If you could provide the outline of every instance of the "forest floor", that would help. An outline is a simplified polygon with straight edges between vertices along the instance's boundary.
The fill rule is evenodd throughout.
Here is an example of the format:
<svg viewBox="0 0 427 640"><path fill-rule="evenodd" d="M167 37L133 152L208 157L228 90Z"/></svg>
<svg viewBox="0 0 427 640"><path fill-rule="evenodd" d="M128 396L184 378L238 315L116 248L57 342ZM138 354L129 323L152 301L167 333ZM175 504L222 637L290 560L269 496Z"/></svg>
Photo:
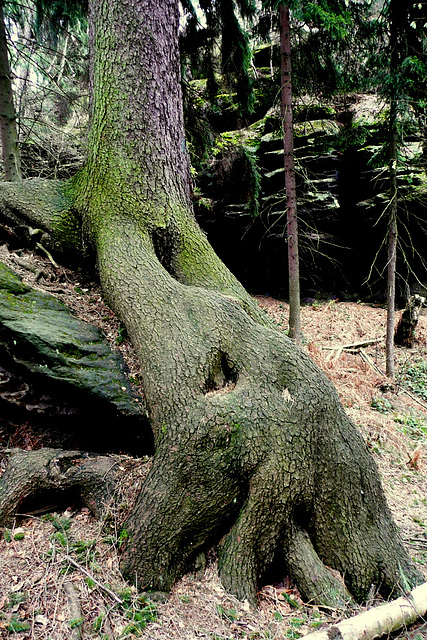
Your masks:
<svg viewBox="0 0 427 640"><path fill-rule="evenodd" d="M117 538L105 534L102 522L96 522L87 509L69 509L43 517L33 517L17 522L14 528L3 531L0 541L0 638L38 639L43 640L143 638L152 640L241 639L293 640L355 612L331 611L327 613L314 606L303 604L290 580L286 576L280 585L266 585L259 592L259 609L255 612L223 591L217 575L214 552L203 574L187 574L174 588L167 601L151 603L142 598L124 582L118 570ZM331 301L305 305L302 310L303 345L335 384L348 413L360 429L380 469L387 498L410 554L427 577L427 315L420 317L415 344L412 349L397 348L396 355L398 374L392 386L383 373L385 369L384 343L386 314L385 308L366 304ZM80 317L101 327L112 344L121 350L133 375L138 374L138 363L127 340L119 346L120 324L102 300L99 288L78 275L29 252L9 252L5 245L0 248L0 259L22 275L25 281L62 299ZM6 425L0 423L0 445L27 448L50 444L35 435L27 425ZM288 315L287 304L269 297L259 297L257 302L286 330ZM425 640L427 635L426 621L393 636L402 640ZM370 605L380 604L373 593Z"/></svg>

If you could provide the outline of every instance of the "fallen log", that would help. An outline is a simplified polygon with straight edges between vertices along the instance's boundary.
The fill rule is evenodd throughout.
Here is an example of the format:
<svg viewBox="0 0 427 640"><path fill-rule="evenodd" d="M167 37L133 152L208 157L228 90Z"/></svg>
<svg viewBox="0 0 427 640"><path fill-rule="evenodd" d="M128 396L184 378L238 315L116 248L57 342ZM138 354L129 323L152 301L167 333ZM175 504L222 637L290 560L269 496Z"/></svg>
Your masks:
<svg viewBox="0 0 427 640"><path fill-rule="evenodd" d="M423 583L402 597L390 602L345 620L324 630L308 634L305 638L312 640L329 640L333 637L337 640L371 640L393 632L404 626L412 624L419 618L425 616L427 609L427 583Z"/></svg>

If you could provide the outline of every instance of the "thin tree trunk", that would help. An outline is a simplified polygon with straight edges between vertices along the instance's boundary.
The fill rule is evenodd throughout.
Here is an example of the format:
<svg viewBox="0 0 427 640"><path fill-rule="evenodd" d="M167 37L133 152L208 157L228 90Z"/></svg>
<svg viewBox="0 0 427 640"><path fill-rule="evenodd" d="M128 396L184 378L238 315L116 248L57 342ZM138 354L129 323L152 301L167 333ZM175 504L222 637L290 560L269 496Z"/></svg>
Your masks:
<svg viewBox="0 0 427 640"><path fill-rule="evenodd" d="M291 52L289 7L281 4L280 9L281 74L281 96L283 131L284 149L285 185L286 196L287 216L288 251L289 285L289 335L295 342L300 343L300 292L299 269L297 207L295 177L293 139L292 89L291 70Z"/></svg>
<svg viewBox="0 0 427 640"><path fill-rule="evenodd" d="M398 152L398 98L397 94L398 90L395 76L393 84L390 105L389 128L389 184L390 192L388 234L387 273L387 319L386 342L386 374L393 380L395 375L394 348L395 299L396 261L397 239L397 219L398 197L397 172ZM391 4L390 19L390 71L392 75L396 76L399 67L398 31L399 27L398 20L398 1L394 0Z"/></svg>
<svg viewBox="0 0 427 640"><path fill-rule="evenodd" d="M60 63L59 70L57 75L56 82L59 84L62 79L62 78L67 60L67 55L69 40L69 34L66 34L65 39L63 50L61 54L59 54Z"/></svg>
<svg viewBox="0 0 427 640"><path fill-rule="evenodd" d="M24 22L22 29L19 29L18 36L18 40L22 42L25 46L26 55L25 58L19 57L16 62L15 71L16 84L14 94L14 100L17 119L17 124L18 140L22 129L22 124L26 114L26 109L28 101L28 87L30 75L30 61L34 53L34 41L31 34L31 23L34 19L32 5L29 5L27 17Z"/></svg>
<svg viewBox="0 0 427 640"><path fill-rule="evenodd" d="M21 170L18 137L16 123L16 114L13 100L13 96L11 80L11 73L8 56L5 27L3 9L3 2L0 2L0 126L4 173L5 179L9 181L21 179Z"/></svg>
<svg viewBox="0 0 427 640"><path fill-rule="evenodd" d="M396 109L394 104L391 110L391 133L390 156L390 167L389 171L390 183L390 204L388 234L388 244L387 297L387 319L386 342L386 375L393 379L395 375L394 352L395 299L396 261L397 239L397 177L396 173L397 155Z"/></svg>

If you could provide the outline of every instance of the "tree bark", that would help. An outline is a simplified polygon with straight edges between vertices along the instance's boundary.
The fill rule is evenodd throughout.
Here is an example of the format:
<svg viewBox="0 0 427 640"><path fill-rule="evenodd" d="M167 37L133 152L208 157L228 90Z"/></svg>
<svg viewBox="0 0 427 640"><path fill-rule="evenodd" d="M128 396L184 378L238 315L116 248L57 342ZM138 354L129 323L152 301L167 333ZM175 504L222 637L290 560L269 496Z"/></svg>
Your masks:
<svg viewBox="0 0 427 640"><path fill-rule="evenodd" d="M387 269L387 315L386 338L386 375L393 379L395 375L394 348L395 318L396 261L398 228L398 184L397 180L399 120L399 102L403 99L399 76L402 72L401 63L405 55L403 48L402 30L407 16L406 5L398 0L390 0L388 9L389 15L390 37L389 45L390 51L390 60L389 73L391 78L389 100L390 98L389 131L389 188Z"/></svg>
<svg viewBox="0 0 427 640"><path fill-rule="evenodd" d="M75 199L69 184L58 180L48 180L37 178L25 179L27 180L0 183L0 209L3 222L12 226L27 244L36 241L43 242L43 246L60 255L67 260L81 261L89 256L89 250L82 241L82 219L74 205Z"/></svg>
<svg viewBox="0 0 427 640"><path fill-rule="evenodd" d="M395 314L395 302L396 268L397 234L397 208L398 204L397 181L397 107L396 100L393 98L392 102L390 116L390 156L389 169L390 191L388 232L387 271L387 312L386 335L386 375L394 380L395 374L394 352Z"/></svg>
<svg viewBox="0 0 427 640"><path fill-rule="evenodd" d="M240 598L255 603L256 591L267 571L291 571L304 597L331 606L340 606L351 597L363 601L373 584L385 592L422 581L404 549L384 497L377 468L360 435L345 413L332 385L307 354L267 321L259 308L214 253L192 216L189 182L189 161L185 146L179 78L178 32L180 15L175 0L154 4L146 0L92 0L90 8L92 63L93 112L87 165L67 188L83 218L83 227L96 252L101 282L109 302L125 324L140 361L145 396L156 445L154 460L126 526L128 543L121 560L122 572L142 590L167 591L201 552L218 543L220 576L225 587ZM346 587L326 568L331 567L343 574Z"/></svg>
<svg viewBox="0 0 427 640"><path fill-rule="evenodd" d="M281 98L284 148L285 185L287 214L288 260L289 282L289 335L295 342L300 343L301 337L300 300L299 257L297 206L294 159L293 136L293 116L292 93L291 61L290 22L289 6L282 4L279 9L280 19L281 67Z"/></svg>
<svg viewBox="0 0 427 640"><path fill-rule="evenodd" d="M3 169L6 180L21 180L21 171L19 145L16 123L16 116L13 97L11 78L11 72L9 62L3 8L3 2L0 2L0 127L3 161Z"/></svg>
<svg viewBox="0 0 427 640"><path fill-rule="evenodd" d="M65 491L78 493L81 500L96 516L100 516L111 507L120 475L119 466L124 460L125 456L97 456L82 452L46 448L31 452L19 450L11 450L7 469L0 479L0 526L11 526L16 513L25 513L22 505L26 504L29 510L31 502L35 503L43 493L58 494Z"/></svg>

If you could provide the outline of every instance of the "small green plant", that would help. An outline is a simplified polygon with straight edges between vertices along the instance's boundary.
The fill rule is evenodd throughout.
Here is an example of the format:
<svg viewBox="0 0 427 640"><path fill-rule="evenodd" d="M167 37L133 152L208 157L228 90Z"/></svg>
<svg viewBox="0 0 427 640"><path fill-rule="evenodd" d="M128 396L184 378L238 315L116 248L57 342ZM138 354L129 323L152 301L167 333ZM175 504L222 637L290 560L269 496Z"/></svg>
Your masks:
<svg viewBox="0 0 427 640"><path fill-rule="evenodd" d="M400 430L410 438L418 443L427 444L427 423L423 416L413 413L403 415L399 415L394 418L395 422L400 425Z"/></svg>
<svg viewBox="0 0 427 640"><path fill-rule="evenodd" d="M118 334L115 342L117 346L119 346L125 342L128 338L128 334L126 328L122 325L121 325L118 330Z"/></svg>
<svg viewBox="0 0 427 640"><path fill-rule="evenodd" d="M60 531L56 531L51 537L50 539L54 542L56 542L65 549L68 548L68 538L66 534Z"/></svg>
<svg viewBox="0 0 427 640"><path fill-rule="evenodd" d="M71 544L73 550L78 558L79 559L84 560L89 555L93 555L95 551L96 544L96 540L90 540L86 541L82 540L79 540Z"/></svg>
<svg viewBox="0 0 427 640"><path fill-rule="evenodd" d="M80 626L84 623L84 618L82 617L77 617L79 618L74 618L69 621L69 625L71 629L74 629Z"/></svg>
<svg viewBox="0 0 427 640"><path fill-rule="evenodd" d="M12 541L12 533L10 529L5 529L3 532L3 537L6 542L9 543Z"/></svg>
<svg viewBox="0 0 427 640"><path fill-rule="evenodd" d="M312 628L317 629L321 627L325 622L329 621L325 618L323 616L319 611L313 610L311 618L312 618L310 625Z"/></svg>
<svg viewBox="0 0 427 640"><path fill-rule="evenodd" d="M290 621L290 623L293 627L298 628L303 625L306 621L304 618L292 618Z"/></svg>
<svg viewBox="0 0 427 640"><path fill-rule="evenodd" d="M402 385L422 399L427 400L427 360L421 360L409 366L404 367L400 372L399 378Z"/></svg>
<svg viewBox="0 0 427 640"><path fill-rule="evenodd" d="M24 539L25 535L23 532L19 532L14 535L14 540L18 541Z"/></svg>
<svg viewBox="0 0 427 640"><path fill-rule="evenodd" d="M8 594L8 603L7 608L12 609L12 608L17 606L26 601L27 597L27 595L24 591L23 593L19 592L20 591L14 592L13 591Z"/></svg>
<svg viewBox="0 0 427 640"><path fill-rule="evenodd" d="M427 525L421 520L419 518L413 517L413 521L420 526L424 528L427 528Z"/></svg>
<svg viewBox="0 0 427 640"><path fill-rule="evenodd" d="M190 597L187 595L181 595L179 598L182 603L186 603L190 602Z"/></svg>
<svg viewBox="0 0 427 640"><path fill-rule="evenodd" d="M118 539L118 544L119 548L123 546L129 539L129 534L126 528L124 526L120 532Z"/></svg>
<svg viewBox="0 0 427 640"><path fill-rule="evenodd" d="M301 605L284 591L283 593L282 591L282 595L285 599L288 604L297 609L301 609Z"/></svg>
<svg viewBox="0 0 427 640"><path fill-rule="evenodd" d="M238 614L235 609L224 609L221 605L217 605L216 608L217 611L220 616L225 619L232 622L238 619Z"/></svg>
<svg viewBox="0 0 427 640"><path fill-rule="evenodd" d="M118 592L118 595L121 600L128 605L131 602L134 595L133 589L129 587L130 588L126 588L123 590Z"/></svg>
<svg viewBox="0 0 427 640"><path fill-rule="evenodd" d="M10 633L20 633L28 631L30 628L30 624L27 622L20 619L18 615L14 614L9 621L7 627L7 631Z"/></svg>
<svg viewBox="0 0 427 640"><path fill-rule="evenodd" d="M59 531L67 531L70 527L71 523L71 519L67 517L63 516L59 516L55 514L48 514L42 517L43 520L51 523L54 528Z"/></svg>
<svg viewBox="0 0 427 640"><path fill-rule="evenodd" d="M352 123L341 128L336 136L335 146L337 150L342 151L355 147L361 147L365 145L369 133L369 129L361 123Z"/></svg>
<svg viewBox="0 0 427 640"><path fill-rule="evenodd" d="M123 629L121 637L127 637L130 633L138 636L142 635L142 632L146 627L149 622L155 622L157 619L157 610L153 603L147 598L143 596L135 596L134 591L130 588L117 593L124 603L120 606L127 618L132 621Z"/></svg>
<svg viewBox="0 0 427 640"><path fill-rule="evenodd" d="M371 408L376 411L383 414L387 414L391 412L392 411L392 407L391 403L387 400L383 398L372 398L371 403Z"/></svg>
<svg viewBox="0 0 427 640"><path fill-rule="evenodd" d="M105 614L100 614L94 621L92 625L92 629L94 633L97 633L101 631L105 618Z"/></svg>

